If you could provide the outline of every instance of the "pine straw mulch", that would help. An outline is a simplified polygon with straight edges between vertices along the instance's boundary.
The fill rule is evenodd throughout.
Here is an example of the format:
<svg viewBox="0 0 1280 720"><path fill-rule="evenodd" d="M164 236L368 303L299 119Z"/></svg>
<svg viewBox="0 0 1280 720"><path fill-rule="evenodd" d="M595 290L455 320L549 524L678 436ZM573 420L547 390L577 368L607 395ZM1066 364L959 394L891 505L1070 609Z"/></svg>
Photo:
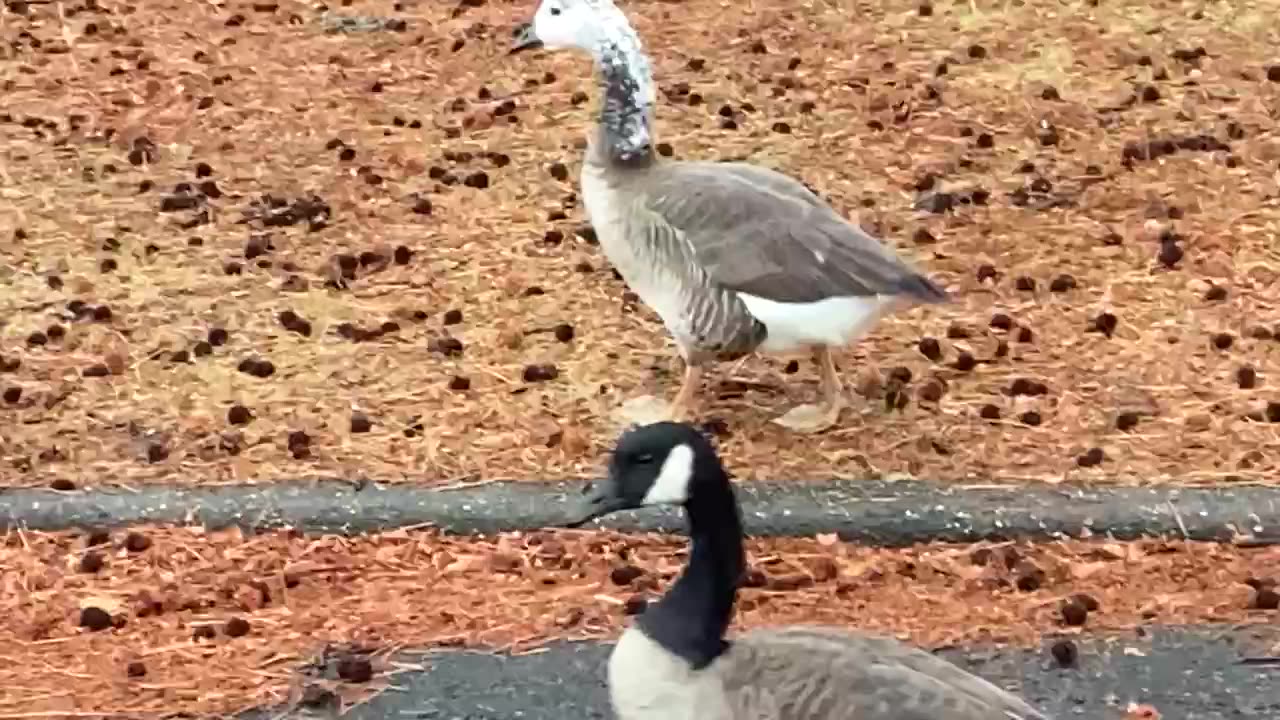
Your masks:
<svg viewBox="0 0 1280 720"><path fill-rule="evenodd" d="M594 110L587 60L567 53L507 57L511 26L530 17L535 2L353 3L324 14L299 2L86 1L5 4L0 61L6 108L0 138L0 370L0 444L6 485L262 481L302 475L436 482L584 476L617 431L608 411L635 393L674 393L680 369L656 316L631 300L586 232L575 192L580 146ZM934 3L927 15L911 3L742 3L645 1L625 4L651 50L662 92L658 133L679 158L747 158L797 174L958 293L954 306L901 313L840 357L858 410L825 436L800 439L765 421L817 392L812 364L757 358L708 378L702 415L740 469L762 479L896 474L986 480L1267 481L1280 475L1280 341L1276 168L1280 29L1263 3ZM936 363L920 350L925 337L939 342Z"/></svg>
<svg viewBox="0 0 1280 720"><path fill-rule="evenodd" d="M245 537L237 531L137 528L127 534L10 533L0 550L3 575L0 675L5 692L0 719L22 712L124 714L136 718L167 712L228 713L256 704L318 699L316 687L359 695L370 688L369 678L359 678L362 657L377 671L371 687L394 685L391 651L411 646L482 647L525 652L552 638L606 638L618 633L628 614L662 592L684 563L685 538L578 531L513 533L478 539L443 536L434 530L406 529L369 537L303 536L285 531ZM924 546L901 550L868 549L820 536L813 539L754 540L748 544L753 572L741 595L738 628L797 622L827 623L893 634L930 647L977 641L1034 645L1045 634L1071 634L1080 628L1063 626L1062 603L1083 592L1099 603L1083 627L1110 633L1152 623L1274 623L1276 612L1250 609L1267 591L1266 580L1280 577L1280 549L1172 542L1109 543L1078 541L1036 545ZM336 686L312 672L323 657L338 658L338 671L356 682ZM94 631L78 626L84 616L97 615L105 627Z"/></svg>

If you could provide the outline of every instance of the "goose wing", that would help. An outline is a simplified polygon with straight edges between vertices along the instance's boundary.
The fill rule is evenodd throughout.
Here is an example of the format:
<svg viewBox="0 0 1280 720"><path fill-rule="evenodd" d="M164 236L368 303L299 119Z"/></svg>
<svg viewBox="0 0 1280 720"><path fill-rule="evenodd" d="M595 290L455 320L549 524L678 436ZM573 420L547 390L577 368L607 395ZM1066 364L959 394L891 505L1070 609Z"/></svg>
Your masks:
<svg viewBox="0 0 1280 720"><path fill-rule="evenodd" d="M890 249L837 214L833 209L796 180L766 168L745 163L679 162L655 165L638 184L640 202L683 236L714 282L734 290L780 302L812 302L838 296L907 295L926 302L943 302L949 298L944 290L898 258Z"/></svg>
<svg viewBox="0 0 1280 720"><path fill-rule="evenodd" d="M932 654L890 638L850 634L830 629L804 627L750 632L740 638L711 667L721 681L726 700L737 719L758 720L1050 720L1046 716L1015 695Z"/></svg>

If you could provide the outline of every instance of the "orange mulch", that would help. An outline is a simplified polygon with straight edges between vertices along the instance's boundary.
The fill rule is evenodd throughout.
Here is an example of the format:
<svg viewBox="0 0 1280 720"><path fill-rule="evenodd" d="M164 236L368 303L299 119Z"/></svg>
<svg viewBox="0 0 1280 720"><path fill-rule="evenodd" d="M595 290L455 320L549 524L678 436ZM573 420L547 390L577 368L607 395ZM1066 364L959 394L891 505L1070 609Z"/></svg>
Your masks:
<svg viewBox="0 0 1280 720"><path fill-rule="evenodd" d="M526 651L554 638L608 638L620 631L628 613L663 592L684 561L684 538L575 531L510 533L482 539L448 537L431 530L402 530L362 538L306 537L283 531L245 537L237 531L142 528L100 537L75 534L11 533L0 548L3 577L0 637L0 720L23 712L121 714L136 718L165 713L226 714L260 703L285 703L315 696L317 687L352 701L395 682L394 675L417 666L393 663L392 651L411 646L466 646ZM821 536L811 539L754 540L748 545L753 569L740 599L739 629L779 623L818 622L889 633L929 646L972 642L1037 643L1044 634L1076 633L1080 626L1065 627L1062 604L1083 593L1098 604L1082 618L1085 630L1118 631L1149 623L1274 623L1277 612L1249 608L1266 602L1267 580L1280 578L1280 548L1248 549L1222 545L1170 542L1109 543L1076 541L1036 545L922 546L900 550L868 549ZM320 657L346 659L348 683L314 672ZM359 659L369 659L374 678L359 678Z"/></svg>
<svg viewBox="0 0 1280 720"><path fill-rule="evenodd" d="M305 2L88 1L6 4L0 37L0 481L4 486L244 482L317 475L419 482L584 477L619 430L609 411L636 393L674 393L680 367L655 315L632 301L586 232L575 178L596 99L586 58L568 53L508 57L511 26L530 17L536 2L353 2L321 14ZM745 477L793 479L906 475L964 481L1271 482L1280 475L1280 353L1277 189L1280 35L1267 4L1007 3L805 3L759 0L726 13L722 2L640 0L624 4L650 49L661 90L657 132L679 158L746 158L798 175L956 292L956 304L900 313L839 357L855 407L826 435L800 438L765 421L816 395L817 376L807 359L757 358L708 374L701 413ZM930 183L955 205L950 212L913 210L917 189ZM372 32L377 17L405 21Z"/></svg>

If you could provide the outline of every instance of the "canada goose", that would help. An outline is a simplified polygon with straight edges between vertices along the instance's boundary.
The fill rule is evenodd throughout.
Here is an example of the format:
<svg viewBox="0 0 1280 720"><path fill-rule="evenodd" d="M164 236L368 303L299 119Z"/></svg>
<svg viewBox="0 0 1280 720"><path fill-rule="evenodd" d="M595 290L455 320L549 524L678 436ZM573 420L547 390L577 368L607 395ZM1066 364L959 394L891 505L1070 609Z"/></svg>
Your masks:
<svg viewBox="0 0 1280 720"><path fill-rule="evenodd" d="M811 626L752 630L731 640L724 637L732 617L737 588L746 568L740 510L729 479L708 439L686 423L662 422L625 431L611 455L607 478L593 489L565 525L572 528L617 511L664 504L684 506L692 544L687 566L666 595L650 607L622 635L610 657L607 670L611 701L618 720L680 719L707 720L1048 720L1044 715L1013 694L926 651L890 638Z"/></svg>
<svg viewBox="0 0 1280 720"><path fill-rule="evenodd" d="M611 0L542 0L531 22L518 27L510 53L541 47L581 49L592 54L603 84L602 112L595 132L589 137L580 180L584 205L604 252L633 291L661 317L685 361L684 381L671 404L644 395L623 405L622 416L635 423L683 419L692 406L705 363L755 352L786 353L808 349L820 366L822 404L796 407L774 421L796 431L815 432L834 425L843 406L842 389L830 348L846 345L864 334L889 311L920 303L948 302L946 291L899 259L891 250L843 218L798 180L747 162L671 161L655 153L654 92L649 62L633 27Z"/></svg>

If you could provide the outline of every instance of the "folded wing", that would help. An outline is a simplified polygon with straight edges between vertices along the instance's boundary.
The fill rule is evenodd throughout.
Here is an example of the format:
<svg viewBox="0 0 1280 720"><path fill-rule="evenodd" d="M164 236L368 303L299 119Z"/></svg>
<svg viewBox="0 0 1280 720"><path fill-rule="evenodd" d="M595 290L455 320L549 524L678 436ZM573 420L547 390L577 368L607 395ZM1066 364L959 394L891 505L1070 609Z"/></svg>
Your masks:
<svg viewBox="0 0 1280 720"><path fill-rule="evenodd" d="M724 287L779 302L805 303L841 296L905 295L924 302L943 302L947 292L898 258L890 249L843 218L797 180L762 167L741 163L681 162L657 166L643 179L643 204L682 235L712 279Z"/></svg>

